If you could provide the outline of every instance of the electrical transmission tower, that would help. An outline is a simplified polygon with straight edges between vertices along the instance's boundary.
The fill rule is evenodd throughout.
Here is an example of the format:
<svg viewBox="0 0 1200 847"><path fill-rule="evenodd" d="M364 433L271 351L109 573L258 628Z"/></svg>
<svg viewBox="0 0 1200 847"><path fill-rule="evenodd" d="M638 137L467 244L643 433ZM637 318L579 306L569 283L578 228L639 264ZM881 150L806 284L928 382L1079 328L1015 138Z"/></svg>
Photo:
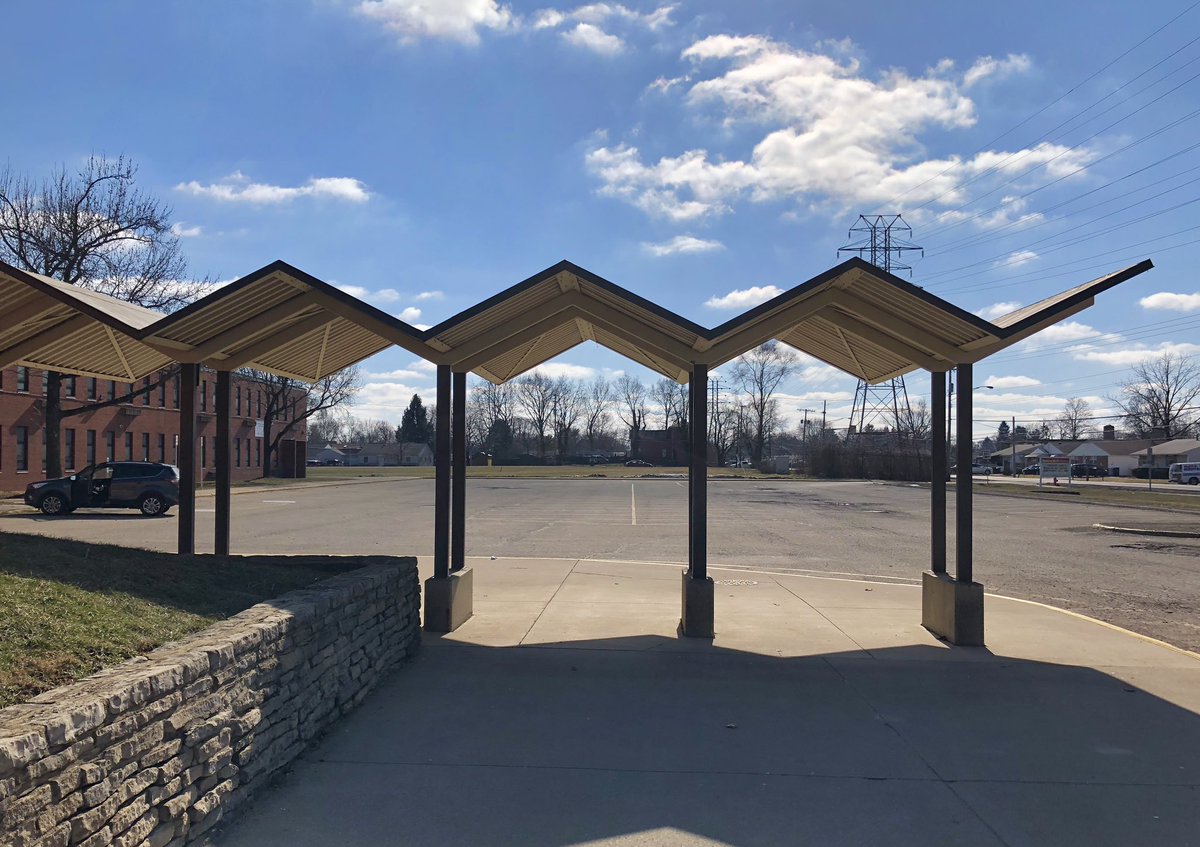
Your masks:
<svg viewBox="0 0 1200 847"><path fill-rule="evenodd" d="M912 231L899 214L891 215L860 215L855 225L850 229L848 237L856 240L838 250L839 257L844 253L854 253L887 272L912 271L911 266L899 262L905 252L923 250L911 241ZM909 402L903 377L897 377L885 383L871 385L861 378L857 384L850 422L851 432L860 434L870 428L876 431L886 429L898 435L903 421L902 415L909 410Z"/></svg>

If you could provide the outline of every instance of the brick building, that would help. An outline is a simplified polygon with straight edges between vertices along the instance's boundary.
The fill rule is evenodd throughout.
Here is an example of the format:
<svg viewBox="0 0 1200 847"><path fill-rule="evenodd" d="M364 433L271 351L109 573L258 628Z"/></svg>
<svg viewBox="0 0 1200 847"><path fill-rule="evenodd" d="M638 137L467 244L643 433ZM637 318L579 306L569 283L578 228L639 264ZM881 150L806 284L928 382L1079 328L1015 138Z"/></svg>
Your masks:
<svg viewBox="0 0 1200 847"><path fill-rule="evenodd" d="M129 402L62 419L62 463L65 474L105 460L146 460L178 465L179 399L178 376ZM44 418L45 372L19 366L0 370L0 492L22 491L27 483L44 478L45 460ZM262 386L233 375L231 392L231 436L232 478L238 481L262 476L263 443L261 422L266 400ZM212 479L215 467L214 439L216 432L215 373L203 370L197 395L196 458L199 479ZM135 384L93 378L62 376L62 408L70 410L97 400L107 400L153 382L153 377ZM280 442L272 461L277 476L304 476L305 463L305 426L303 421ZM304 412L305 392L297 391L272 428L274 434L291 419Z"/></svg>

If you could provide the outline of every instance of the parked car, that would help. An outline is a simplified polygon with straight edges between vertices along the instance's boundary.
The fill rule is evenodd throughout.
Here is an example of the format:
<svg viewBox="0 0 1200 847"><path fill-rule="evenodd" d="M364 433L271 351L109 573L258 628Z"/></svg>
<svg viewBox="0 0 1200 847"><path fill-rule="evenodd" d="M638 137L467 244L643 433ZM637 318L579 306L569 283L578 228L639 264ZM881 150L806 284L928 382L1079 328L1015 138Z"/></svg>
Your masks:
<svg viewBox="0 0 1200 847"><path fill-rule="evenodd" d="M639 459L632 459L625 462L625 467L654 467L652 463Z"/></svg>
<svg viewBox="0 0 1200 847"><path fill-rule="evenodd" d="M989 465L975 463L971 465L971 475L990 475L993 471L992 467ZM957 465L955 465L950 467L949 471L952 475L957 473Z"/></svg>
<svg viewBox="0 0 1200 847"><path fill-rule="evenodd" d="M178 470L174 466L155 462L118 461L89 466L70 476L31 483L25 489L24 502L48 515L66 515L78 508L137 508L146 516L162 516L179 501Z"/></svg>
<svg viewBox="0 0 1200 847"><path fill-rule="evenodd" d="M1040 472L1040 465L1027 465L1019 472L1023 475L1038 475Z"/></svg>
<svg viewBox="0 0 1200 847"><path fill-rule="evenodd" d="M1071 475L1074 477L1081 477L1085 478L1096 477L1103 477L1108 474L1105 468L1092 464L1077 464L1071 466Z"/></svg>
<svg viewBox="0 0 1200 847"><path fill-rule="evenodd" d="M316 466L321 466L322 462L318 459L310 458L306 460L306 465L311 467Z"/></svg>

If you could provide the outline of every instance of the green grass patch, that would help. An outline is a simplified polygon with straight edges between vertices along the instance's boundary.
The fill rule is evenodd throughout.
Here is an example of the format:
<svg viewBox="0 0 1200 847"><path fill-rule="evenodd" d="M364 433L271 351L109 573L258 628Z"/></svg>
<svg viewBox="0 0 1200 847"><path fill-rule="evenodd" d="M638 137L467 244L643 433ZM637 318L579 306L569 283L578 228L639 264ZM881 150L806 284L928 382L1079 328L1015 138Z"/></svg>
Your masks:
<svg viewBox="0 0 1200 847"><path fill-rule="evenodd" d="M687 467L627 467L617 464L591 466L574 465L554 466L471 466L467 468L467 478L488 479L522 479L653 478L665 475L687 476ZM431 479L435 476L433 467L336 467L312 467L307 469L307 483L377 478L414 479ZM786 474L764 474L752 469L708 468L709 478L760 479L778 479L797 478ZM300 480L258 480L245 483L251 485L305 482Z"/></svg>
<svg viewBox="0 0 1200 847"><path fill-rule="evenodd" d="M976 482L975 492L986 493L990 492L1010 496L1018 496L1035 499L1045 499L1068 500L1073 503L1084 503L1114 506L1133 506L1147 508L1168 509L1174 511L1200 512L1200 495L1174 495L1157 493L1159 487L1156 483L1155 492L1148 491L1144 488L1125 490L1106 487L1079 485L1068 488L1064 485L1039 489L1032 486L998 482L980 483ZM1077 496L1065 497L1056 496L1067 491L1078 492Z"/></svg>
<svg viewBox="0 0 1200 847"><path fill-rule="evenodd" d="M0 707L15 703L183 637L261 601L359 566L354 558L318 557L185 557L144 550L55 539L31 535L0 533Z"/></svg>

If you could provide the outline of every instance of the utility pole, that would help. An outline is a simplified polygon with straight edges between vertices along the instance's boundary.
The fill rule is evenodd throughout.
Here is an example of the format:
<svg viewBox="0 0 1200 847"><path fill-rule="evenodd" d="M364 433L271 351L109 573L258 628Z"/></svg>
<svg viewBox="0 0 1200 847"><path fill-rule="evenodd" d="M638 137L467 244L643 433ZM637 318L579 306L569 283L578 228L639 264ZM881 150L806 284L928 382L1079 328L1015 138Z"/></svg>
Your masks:
<svg viewBox="0 0 1200 847"><path fill-rule="evenodd" d="M1017 475L1016 460L1015 420L1015 416L1012 416L1010 435L1011 455L1011 472L1014 477Z"/></svg>
<svg viewBox="0 0 1200 847"><path fill-rule="evenodd" d="M802 427L802 436L804 440L808 441L808 412L815 412L815 410L807 408L799 408L798 411L802 411L804 415Z"/></svg>
<svg viewBox="0 0 1200 847"><path fill-rule="evenodd" d="M909 251L924 250L907 239L912 236L912 231L899 214L866 216L860 214L857 222L849 231L848 237L853 239L858 232L862 237L837 250L839 257L844 253L855 253L886 272L905 270L911 274L911 267L893 259L893 253L897 260ZM850 420L851 428L861 434L869 423L873 424L877 420L886 421L887 428L893 431L893 438L899 438L901 406L907 411L909 403L903 377L896 377L886 383L873 386L861 378L857 385Z"/></svg>

